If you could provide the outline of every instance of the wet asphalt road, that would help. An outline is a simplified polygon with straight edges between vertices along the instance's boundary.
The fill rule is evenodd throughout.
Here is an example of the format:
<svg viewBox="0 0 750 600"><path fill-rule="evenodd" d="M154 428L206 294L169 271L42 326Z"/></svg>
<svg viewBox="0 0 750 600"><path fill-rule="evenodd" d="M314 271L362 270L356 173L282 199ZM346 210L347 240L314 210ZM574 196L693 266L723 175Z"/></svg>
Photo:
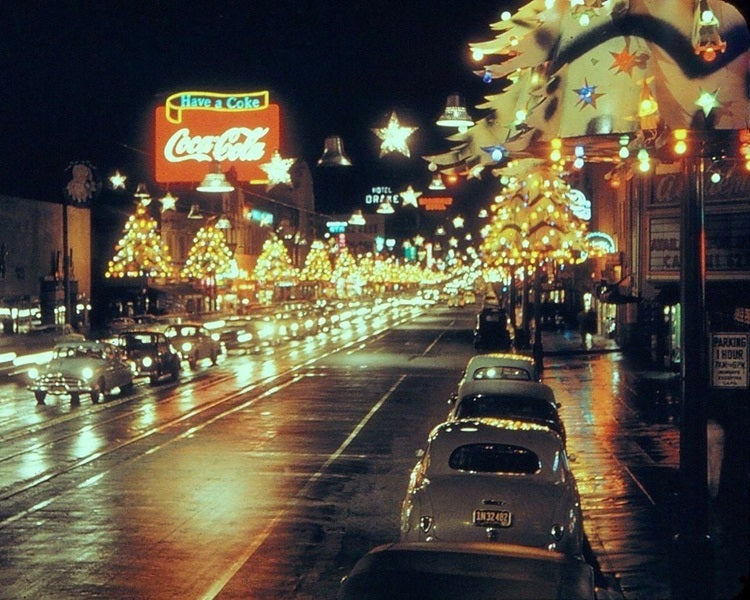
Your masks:
<svg viewBox="0 0 750 600"><path fill-rule="evenodd" d="M225 356L219 365L185 373L180 384L154 387L140 383L129 397L109 399L99 406L70 407L63 398L36 408L32 396L13 381L0 386L0 578L0 598L333 598L339 582L358 558L374 546L397 539L400 504L415 455L430 431L447 413L447 399L471 354L471 309L433 308L392 328L382 322L297 342L260 355ZM669 598L667 562L679 440L675 405L667 383L647 392L657 405L639 396L619 351L581 354L551 353L545 360L545 377L560 401L583 504L590 562L596 567L600 598ZM570 340L552 333L545 337L545 348L565 348Z"/></svg>

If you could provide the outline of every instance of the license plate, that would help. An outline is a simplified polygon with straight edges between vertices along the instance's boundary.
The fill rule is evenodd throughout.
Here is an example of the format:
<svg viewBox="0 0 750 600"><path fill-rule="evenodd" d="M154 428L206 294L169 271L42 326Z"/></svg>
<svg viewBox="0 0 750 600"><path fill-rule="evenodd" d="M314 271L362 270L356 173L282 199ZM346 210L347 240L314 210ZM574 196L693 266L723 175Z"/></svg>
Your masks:
<svg viewBox="0 0 750 600"><path fill-rule="evenodd" d="M488 527L511 527L511 512L502 510L483 510L479 509L474 511L473 518L474 525Z"/></svg>

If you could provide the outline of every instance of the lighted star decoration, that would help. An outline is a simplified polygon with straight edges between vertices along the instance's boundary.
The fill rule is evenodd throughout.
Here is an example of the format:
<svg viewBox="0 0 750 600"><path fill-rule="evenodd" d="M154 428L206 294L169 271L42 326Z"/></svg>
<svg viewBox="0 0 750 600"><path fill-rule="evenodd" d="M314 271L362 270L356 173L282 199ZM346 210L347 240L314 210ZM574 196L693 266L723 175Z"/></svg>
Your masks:
<svg viewBox="0 0 750 600"><path fill-rule="evenodd" d="M292 158L282 158L278 150L275 150L269 162L259 166L268 176L269 182L269 186L273 186L281 184L291 185L291 176L289 171L296 159Z"/></svg>
<svg viewBox="0 0 750 600"><path fill-rule="evenodd" d="M458 247L458 239L454 237L451 237L448 242L450 247L454 247L452 248Z"/></svg>
<svg viewBox="0 0 750 600"><path fill-rule="evenodd" d="M174 196L168 191L165 196L159 199L161 206L161 212L163 213L167 211L176 209L176 203L178 198Z"/></svg>
<svg viewBox="0 0 750 600"><path fill-rule="evenodd" d="M113 189L125 189L125 184L127 177L119 172L118 170L108 178Z"/></svg>
<svg viewBox="0 0 750 600"><path fill-rule="evenodd" d="M402 200L403 206L412 205L410 206L418 207L418 199L422 194L422 192L415 191L410 184L405 191L400 192L400 196Z"/></svg>
<svg viewBox="0 0 750 600"><path fill-rule="evenodd" d="M425 243L425 239L424 237L420 235L416 235L413 239L414 241L414 245L417 246L421 246Z"/></svg>
<svg viewBox="0 0 750 600"><path fill-rule="evenodd" d="M457 228L463 228L464 226L465 219L461 216L456 216L453 220L452 222L454 227Z"/></svg>
<svg viewBox="0 0 750 600"><path fill-rule="evenodd" d="M602 93L596 93L597 86L589 85L586 78L582 87L574 90L578 95L577 105L581 105L582 110L586 105L590 105L594 108L596 108L596 100L604 94Z"/></svg>
<svg viewBox="0 0 750 600"><path fill-rule="evenodd" d="M695 104L701 108L705 117L708 117L712 109L720 107L720 103L717 98L719 92L718 88L712 93L711 93L700 88L699 98L696 100Z"/></svg>
<svg viewBox="0 0 750 600"><path fill-rule="evenodd" d="M375 128L371 130L382 140L380 152L380 157L383 157L386 153L393 152L398 152L410 158L410 151L407 142L409 136L419 128L402 126L399 122L395 111L391 115L387 126L383 128Z"/></svg>

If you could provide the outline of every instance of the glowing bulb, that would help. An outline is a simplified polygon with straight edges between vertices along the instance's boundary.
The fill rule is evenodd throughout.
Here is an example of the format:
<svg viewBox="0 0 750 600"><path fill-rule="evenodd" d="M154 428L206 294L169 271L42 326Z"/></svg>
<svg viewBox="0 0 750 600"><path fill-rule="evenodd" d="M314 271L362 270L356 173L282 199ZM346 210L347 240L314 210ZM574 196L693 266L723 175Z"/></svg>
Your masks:
<svg viewBox="0 0 750 600"><path fill-rule="evenodd" d="M630 155L630 151L629 150L626 146L622 146L619 151L619 157L623 159L627 159Z"/></svg>
<svg viewBox="0 0 750 600"><path fill-rule="evenodd" d="M719 183L721 180L721 174L717 172L713 172L711 175L710 179L712 183Z"/></svg>
<svg viewBox="0 0 750 600"><path fill-rule="evenodd" d="M687 145L685 141L681 140L675 143L674 148L674 152L679 155L680 155L684 154L687 150Z"/></svg>
<svg viewBox="0 0 750 600"><path fill-rule="evenodd" d="M582 14L579 20L580 25L584 27L587 27L590 23L590 18L588 14L584 13L585 14Z"/></svg>
<svg viewBox="0 0 750 600"><path fill-rule="evenodd" d="M550 158L553 162L557 162L561 160L561 154L560 150L556 149L554 149L550 154Z"/></svg>
<svg viewBox="0 0 750 600"><path fill-rule="evenodd" d="M484 53L481 49L475 48L472 52L472 56L475 61L479 61L483 59L484 57Z"/></svg>

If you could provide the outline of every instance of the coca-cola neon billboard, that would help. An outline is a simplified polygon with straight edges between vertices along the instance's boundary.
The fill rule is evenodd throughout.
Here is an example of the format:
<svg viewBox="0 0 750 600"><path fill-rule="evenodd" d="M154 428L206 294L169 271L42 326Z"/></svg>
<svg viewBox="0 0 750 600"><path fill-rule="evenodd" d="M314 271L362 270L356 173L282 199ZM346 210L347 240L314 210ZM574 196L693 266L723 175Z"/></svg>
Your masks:
<svg viewBox="0 0 750 600"><path fill-rule="evenodd" d="M280 131L280 113L278 105L270 104L268 91L230 94L201 91L186 91L169 95L164 105L156 108L155 121L155 180L160 183L198 182L202 180L212 162L219 162L223 172L233 166L239 180L254 183L268 183L268 175L259 167L270 160L274 150L279 149Z"/></svg>

